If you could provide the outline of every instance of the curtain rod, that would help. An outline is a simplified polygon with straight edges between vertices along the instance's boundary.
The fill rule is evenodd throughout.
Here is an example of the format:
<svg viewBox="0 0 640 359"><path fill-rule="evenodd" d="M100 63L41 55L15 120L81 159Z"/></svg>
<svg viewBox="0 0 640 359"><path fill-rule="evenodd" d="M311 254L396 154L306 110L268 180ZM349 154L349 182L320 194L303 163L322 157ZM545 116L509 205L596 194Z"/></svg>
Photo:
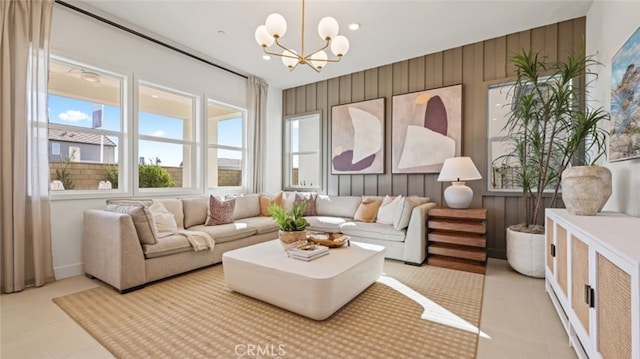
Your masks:
<svg viewBox="0 0 640 359"><path fill-rule="evenodd" d="M55 0L56 3L78 12L102 22L139 37L179 53L209 65L228 72L247 80L248 76L247 76L222 66L216 64L201 57L195 55L154 38L127 27L78 7L61 0Z"/></svg>

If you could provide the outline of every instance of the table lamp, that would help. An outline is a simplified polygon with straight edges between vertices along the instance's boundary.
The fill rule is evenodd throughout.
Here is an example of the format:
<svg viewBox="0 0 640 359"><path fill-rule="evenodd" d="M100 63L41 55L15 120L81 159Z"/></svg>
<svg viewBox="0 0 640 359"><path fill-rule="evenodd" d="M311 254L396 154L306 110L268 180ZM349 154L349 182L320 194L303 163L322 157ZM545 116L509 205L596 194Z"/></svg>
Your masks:
<svg viewBox="0 0 640 359"><path fill-rule="evenodd" d="M450 208L463 209L469 207L473 197L473 193L472 189L465 185L465 181L478 180L482 178L470 157L454 157L445 160L437 181L442 182L451 181L452 185L446 188L444 192L445 201Z"/></svg>

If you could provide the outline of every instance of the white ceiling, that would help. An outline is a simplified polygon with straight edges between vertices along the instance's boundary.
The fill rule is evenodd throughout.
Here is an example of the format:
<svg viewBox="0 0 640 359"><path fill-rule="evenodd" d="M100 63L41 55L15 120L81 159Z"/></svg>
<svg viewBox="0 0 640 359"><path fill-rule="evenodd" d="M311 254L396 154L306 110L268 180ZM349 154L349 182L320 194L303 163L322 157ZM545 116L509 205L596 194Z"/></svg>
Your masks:
<svg viewBox="0 0 640 359"><path fill-rule="evenodd" d="M593 0L565 0L561 1L531 0L491 1L477 0L372 1L354 0L348 1L308 0L305 4L305 53L320 46L322 42L317 34L317 24L323 16L335 17L340 26L340 33L348 37L351 45L349 52L340 63L329 63L319 74L306 66L300 66L291 73L276 56L267 61L262 59L262 51L254 39L254 31L273 11L282 14L288 22L288 30L280 42L296 50L300 50L301 0L268 1L160 0L73 0L68 2L150 35L157 35L242 74L261 77L274 87L284 89L315 82L508 34L586 15ZM347 25L354 22L360 23L360 29L354 32L348 29Z"/></svg>

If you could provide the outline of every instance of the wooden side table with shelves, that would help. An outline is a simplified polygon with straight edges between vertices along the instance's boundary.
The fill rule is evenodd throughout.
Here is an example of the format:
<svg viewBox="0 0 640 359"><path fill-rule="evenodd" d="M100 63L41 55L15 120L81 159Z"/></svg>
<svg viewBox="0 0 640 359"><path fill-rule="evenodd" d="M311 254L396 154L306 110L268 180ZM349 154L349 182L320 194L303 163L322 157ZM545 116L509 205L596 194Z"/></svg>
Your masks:
<svg viewBox="0 0 640 359"><path fill-rule="evenodd" d="M427 264L442 267L484 274L486 269L486 224L487 208L454 209L443 207L437 207L429 210L428 217L428 233Z"/></svg>

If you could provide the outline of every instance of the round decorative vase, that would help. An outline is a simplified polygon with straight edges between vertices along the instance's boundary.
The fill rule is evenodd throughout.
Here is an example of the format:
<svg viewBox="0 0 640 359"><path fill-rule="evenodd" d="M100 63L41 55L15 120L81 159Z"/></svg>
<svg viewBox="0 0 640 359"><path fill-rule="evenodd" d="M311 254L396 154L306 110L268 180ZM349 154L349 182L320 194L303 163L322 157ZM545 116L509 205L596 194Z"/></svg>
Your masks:
<svg viewBox="0 0 640 359"><path fill-rule="evenodd" d="M285 231L279 230L279 238L282 245L285 250L291 249L297 247L299 241L307 239L307 232L303 230L304 231Z"/></svg>
<svg viewBox="0 0 640 359"><path fill-rule="evenodd" d="M562 199L569 213L575 215L594 216L602 209L612 193L611 173L608 168L600 166L576 166L565 170L562 174L561 184L562 188Z"/></svg>
<svg viewBox="0 0 640 359"><path fill-rule="evenodd" d="M524 275L537 278L545 278L545 239L544 234L536 234L513 231L507 227L507 260L509 265L516 271Z"/></svg>

